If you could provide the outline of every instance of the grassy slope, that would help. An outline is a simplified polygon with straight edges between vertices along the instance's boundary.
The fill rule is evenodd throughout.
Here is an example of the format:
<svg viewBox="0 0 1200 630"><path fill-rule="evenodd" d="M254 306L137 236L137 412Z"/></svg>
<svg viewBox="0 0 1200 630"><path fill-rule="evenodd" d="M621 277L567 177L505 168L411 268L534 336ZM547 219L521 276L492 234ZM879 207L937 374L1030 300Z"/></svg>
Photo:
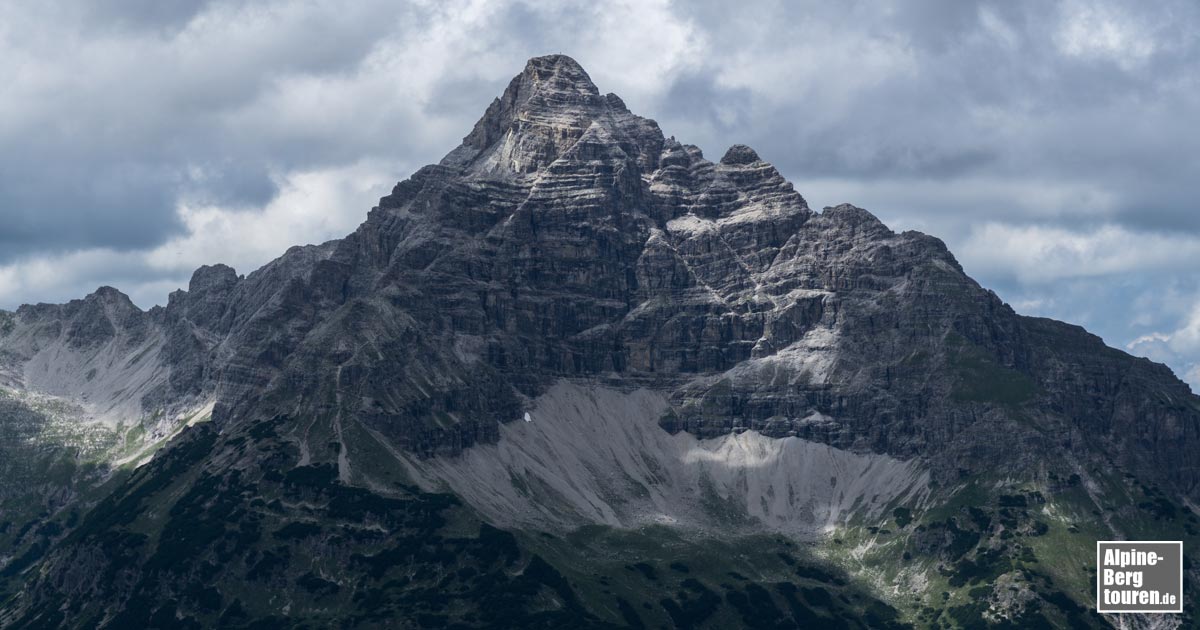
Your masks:
<svg viewBox="0 0 1200 630"><path fill-rule="evenodd" d="M82 421L83 409L59 398L0 388L0 601L13 594L24 580L23 573L29 570L55 542L79 523L82 515L131 473L134 465L113 466L111 462L148 456L168 442L173 435L151 441L140 423L114 427ZM196 422L207 420L206 416L187 419Z"/></svg>
<svg viewBox="0 0 1200 630"><path fill-rule="evenodd" d="M1161 492L1125 475L1110 475L1088 483L1081 478L1051 479L1038 485L976 476L945 492L944 500L923 511L896 505L887 523L856 523L837 533L825 556L867 582L904 612L904 618L918 627L944 628L1027 627L1106 627L1110 621L1094 613L1095 541L1108 539L1183 540L1186 554L1200 542L1200 523L1190 510L1167 499ZM1190 587L1192 560L1185 561L1185 625L1192 623L1192 611L1200 600Z"/></svg>

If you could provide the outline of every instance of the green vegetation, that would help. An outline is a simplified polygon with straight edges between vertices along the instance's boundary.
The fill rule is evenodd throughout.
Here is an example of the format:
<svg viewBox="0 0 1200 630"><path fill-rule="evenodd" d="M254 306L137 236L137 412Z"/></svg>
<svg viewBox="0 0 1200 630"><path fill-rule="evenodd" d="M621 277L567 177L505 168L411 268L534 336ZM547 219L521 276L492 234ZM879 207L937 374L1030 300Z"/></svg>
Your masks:
<svg viewBox="0 0 1200 630"><path fill-rule="evenodd" d="M88 493L108 479L108 470L98 458L115 441L110 432L98 426L81 426L69 420L79 411L57 399L33 396L0 388L0 551L0 599L14 588L20 573L34 564L75 522L81 509L85 509Z"/></svg>
<svg viewBox="0 0 1200 630"><path fill-rule="evenodd" d="M1026 482L977 474L937 489L929 501L901 500L872 516L860 515L819 543L806 544L781 536L709 538L662 525L626 530L592 525L563 536L537 532L507 532L483 523L455 497L414 488L380 442L354 422L342 427L341 439L355 447L355 478L370 469L391 470L394 476L373 478L367 488L340 483L335 435L328 418L296 420L279 415L224 434L206 422L192 425L148 464L122 473L80 510L32 514L23 523L0 524L0 535L27 541L0 576L10 595L25 569L41 564L15 625L56 625L66 621L86 627L378 627L403 618L423 627L746 628L834 627L857 628L1100 628L1105 624L1091 609L1093 542L1118 530L1128 537L1185 540L1185 549L1197 548L1200 523L1189 509L1129 475L1087 471ZM80 557L90 558L97 573L64 595L58 586ZM71 456L38 473L68 481L92 472ZM313 462L299 467L298 436L309 437ZM708 506L739 524L733 508L714 494ZM229 456L214 462L213 451Z"/></svg>
<svg viewBox="0 0 1200 630"><path fill-rule="evenodd" d="M589 609L610 613L608 621L627 627L723 628L728 627L762 628L827 627L862 628L905 628L900 611L855 583L848 575L812 554L815 549L783 537L762 535L733 540L701 539L672 528L658 526L632 531L596 526L584 528L564 538L544 535L522 535L523 542L557 566L562 567L568 580L577 585L583 602Z"/></svg>
<svg viewBox="0 0 1200 630"><path fill-rule="evenodd" d="M836 542L823 546L821 555L844 568L854 578L874 585L900 613L903 620L921 628L1108 628L1107 622L1093 611L1095 541L1110 538L1184 540L1185 551L1197 548L1200 518L1153 487L1142 485L1132 476L1091 472L1094 476L1087 483L1078 473L1063 477L1051 474L1038 483L975 476L937 498L927 510L896 507L888 513L887 524L898 523L904 515L906 527L894 529L860 520L836 532ZM1184 606L1187 611L1200 604L1200 597L1184 588L1191 601ZM1193 622L1190 611L1183 621L1186 628ZM1091 494L1101 492L1099 506ZM1194 561L1185 557L1185 567Z"/></svg>
<svg viewBox="0 0 1200 630"><path fill-rule="evenodd" d="M970 343L959 335L951 334L947 339L948 366L957 377L950 396L955 400L962 402L980 402L1016 406L1029 400L1037 393L1038 388L1031 378L1022 372L999 364L982 349Z"/></svg>

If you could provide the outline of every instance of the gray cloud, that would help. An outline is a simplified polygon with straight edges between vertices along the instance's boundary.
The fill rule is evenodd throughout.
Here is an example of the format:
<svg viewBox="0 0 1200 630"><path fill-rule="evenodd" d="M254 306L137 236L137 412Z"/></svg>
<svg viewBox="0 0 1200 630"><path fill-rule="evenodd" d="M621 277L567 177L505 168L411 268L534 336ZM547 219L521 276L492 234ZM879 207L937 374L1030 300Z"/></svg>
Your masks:
<svg viewBox="0 0 1200 630"><path fill-rule="evenodd" d="M157 3L48 4L32 14L15 7L0 10L9 25L2 41L7 55L0 56L0 79L7 84L0 111L0 203L9 227L0 234L0 264L37 252L107 247L123 250L153 246L181 232L176 206L183 199L240 206L260 206L277 193L270 171L339 164L361 157L361 147L346 146L336 130L247 129L245 115L268 102L280 82L292 77L338 77L355 70L389 28L373 11L310 11L289 3L237 6L232 3Z"/></svg>

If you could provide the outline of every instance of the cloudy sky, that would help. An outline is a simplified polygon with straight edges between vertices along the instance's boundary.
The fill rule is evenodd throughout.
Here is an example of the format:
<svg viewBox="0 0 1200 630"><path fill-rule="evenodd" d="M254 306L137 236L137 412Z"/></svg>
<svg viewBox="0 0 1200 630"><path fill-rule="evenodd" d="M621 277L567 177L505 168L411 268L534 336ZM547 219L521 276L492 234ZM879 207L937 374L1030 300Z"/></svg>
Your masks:
<svg viewBox="0 0 1200 630"><path fill-rule="evenodd" d="M1200 392L1200 25L1200 5L1191 0L1149 3L1108 1L684 2L372 2L119 0L0 2L0 308L82 296L104 283L120 287L144 308L161 302L202 263L225 262L247 273L295 244L325 241L351 231L393 183L451 150L529 56L559 52L578 58L602 90L619 93L633 111L657 119L665 131L718 157L732 143L748 143L792 180L815 208L847 201L869 209L897 229L919 229L943 238L972 275L1020 311L1081 323L1113 345L1168 363Z"/></svg>

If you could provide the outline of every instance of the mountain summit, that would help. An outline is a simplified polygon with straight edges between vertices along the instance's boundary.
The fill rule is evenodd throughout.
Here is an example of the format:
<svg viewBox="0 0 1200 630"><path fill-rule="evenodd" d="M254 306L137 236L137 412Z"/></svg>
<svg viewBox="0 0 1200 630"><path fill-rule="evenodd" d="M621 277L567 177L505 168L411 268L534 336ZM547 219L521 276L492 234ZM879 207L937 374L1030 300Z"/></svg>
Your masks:
<svg viewBox="0 0 1200 630"><path fill-rule="evenodd" d="M443 165L483 170L494 175L503 173L532 174L549 165L564 152L584 140L584 146L600 144L618 144L622 150L643 159L647 166L662 148L662 135L655 123L631 114L615 94L601 95L584 70L571 58L561 55L532 58L523 72L512 80L502 96L493 102L460 147L442 161Z"/></svg>
<svg viewBox="0 0 1200 630"><path fill-rule="evenodd" d="M932 626L970 619L1090 627L1106 623L1089 610L1088 551L1096 538L1184 539L1199 534L1190 505L1200 499L1200 400L1165 367L1110 348L1077 326L1019 315L968 276L940 240L917 232L895 233L865 210L846 204L817 211L750 147L735 144L715 164L599 90L574 59L555 55L531 59L454 151L395 186L353 234L319 246L296 247L245 277L222 265L201 268L165 307L140 312L110 288L69 305L25 307L0 319L0 380L11 392L10 419L39 441L38 462L82 461L49 427L90 427L97 432L86 473L60 476L33 495L25 483L3 496L45 507L6 521L0 591L10 591L0 623L89 627L204 625L540 627L791 627L843 622L852 627ZM72 412L47 416L47 399Z"/></svg>

